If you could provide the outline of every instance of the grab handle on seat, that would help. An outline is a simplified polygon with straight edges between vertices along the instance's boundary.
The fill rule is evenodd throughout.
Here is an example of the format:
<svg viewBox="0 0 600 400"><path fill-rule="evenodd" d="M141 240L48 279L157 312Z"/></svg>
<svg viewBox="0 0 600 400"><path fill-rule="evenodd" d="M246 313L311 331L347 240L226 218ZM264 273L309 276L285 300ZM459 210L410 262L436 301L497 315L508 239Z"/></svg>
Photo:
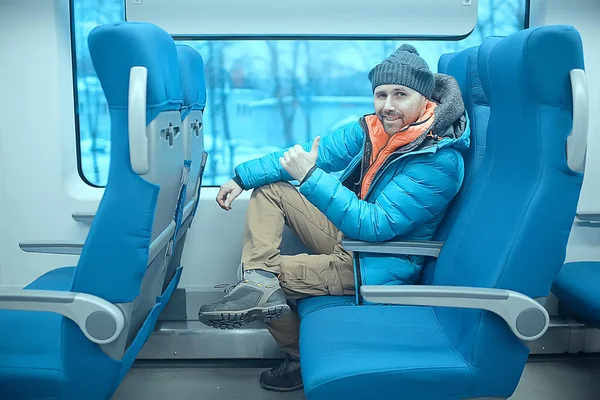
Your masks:
<svg viewBox="0 0 600 400"><path fill-rule="evenodd" d="M145 67L135 66L130 69L130 74L128 98L128 129L130 160L133 171L140 175L146 174L149 170L148 153L148 140L146 134L146 109L147 87L147 79L148 71Z"/></svg>
<svg viewBox="0 0 600 400"><path fill-rule="evenodd" d="M585 167L585 162L587 146L587 139L589 127L589 105L588 88L585 71L580 69L572 69L570 73L573 101L573 118L572 131L567 140L567 162L570 169L575 172L583 172Z"/></svg>

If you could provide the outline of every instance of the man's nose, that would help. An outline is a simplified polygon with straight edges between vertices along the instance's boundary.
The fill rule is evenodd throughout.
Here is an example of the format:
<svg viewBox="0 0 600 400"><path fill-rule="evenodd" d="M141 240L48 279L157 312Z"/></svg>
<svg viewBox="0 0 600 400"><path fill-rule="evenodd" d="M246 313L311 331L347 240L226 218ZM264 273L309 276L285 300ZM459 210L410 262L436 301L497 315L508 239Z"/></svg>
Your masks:
<svg viewBox="0 0 600 400"><path fill-rule="evenodd" d="M388 97L384 106L384 110L387 111L395 111L395 108L393 103L389 96Z"/></svg>

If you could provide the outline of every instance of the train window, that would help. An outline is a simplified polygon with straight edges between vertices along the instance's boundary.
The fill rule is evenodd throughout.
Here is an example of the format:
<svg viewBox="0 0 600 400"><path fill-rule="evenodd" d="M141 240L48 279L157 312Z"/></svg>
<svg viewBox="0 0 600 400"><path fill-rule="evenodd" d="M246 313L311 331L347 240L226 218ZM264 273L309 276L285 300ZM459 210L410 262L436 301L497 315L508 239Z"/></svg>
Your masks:
<svg viewBox="0 0 600 400"><path fill-rule="evenodd" d="M211 39L182 41L198 50L204 59L208 94L205 121L205 147L209 154L209 161L203 181L204 186L218 186L232 176L234 167L239 163L297 143L302 143L317 135L322 135L366 113L372 112L372 96L367 76L369 69L392 52L402 41L380 40L225 40ZM106 184L110 154L110 118L101 87L95 75L87 46L87 36L96 25L124 21L124 0L71 0L72 30L74 46L77 130L79 146L78 168L81 176L88 184L101 187ZM507 35L527 27L528 0L479 0L478 24L467 38L456 41L418 41L408 42L415 46L435 73L440 54L459 50L481 43L484 38L491 35Z"/></svg>

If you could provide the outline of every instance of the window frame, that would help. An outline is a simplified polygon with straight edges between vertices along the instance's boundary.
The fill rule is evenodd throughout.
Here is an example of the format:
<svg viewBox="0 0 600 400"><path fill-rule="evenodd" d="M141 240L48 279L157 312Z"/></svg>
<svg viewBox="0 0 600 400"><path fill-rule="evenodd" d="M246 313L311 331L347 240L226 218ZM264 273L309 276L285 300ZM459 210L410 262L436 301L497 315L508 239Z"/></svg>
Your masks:
<svg viewBox="0 0 600 400"><path fill-rule="evenodd" d="M75 139L76 140L77 162L77 171L83 182L90 186L96 188L103 189L106 187L91 182L85 175L83 170L81 144L81 135L79 107L78 73L76 46L75 20L74 3L77 0L69 0L69 23L71 54L72 76L72 85L74 104Z"/></svg>
<svg viewBox="0 0 600 400"><path fill-rule="evenodd" d="M277 36L259 37L246 38L223 36L195 36L171 35L176 42L189 41L222 41L233 40L240 41L247 40L251 41L266 40L284 40L288 41L299 40L365 40L369 41L394 40L437 42L451 42L463 40L467 38L472 34L476 27L472 31L460 38L451 37L437 38L400 38L402 39L381 36L356 38L352 36L321 37L317 38L298 36L281 37ZM90 181L86 176L83 170L81 144L81 135L79 101L77 53L76 50L75 21L74 2L78 0L69 0L70 41L71 51L72 77L72 86L74 103L75 134L77 157L77 173L84 183L94 188L104 189L106 186L96 184ZM530 20L531 0L525 0L525 5L523 26L522 30L530 28ZM123 0L124 21L127 21L125 0ZM220 187L216 185L203 185L202 187L209 188Z"/></svg>

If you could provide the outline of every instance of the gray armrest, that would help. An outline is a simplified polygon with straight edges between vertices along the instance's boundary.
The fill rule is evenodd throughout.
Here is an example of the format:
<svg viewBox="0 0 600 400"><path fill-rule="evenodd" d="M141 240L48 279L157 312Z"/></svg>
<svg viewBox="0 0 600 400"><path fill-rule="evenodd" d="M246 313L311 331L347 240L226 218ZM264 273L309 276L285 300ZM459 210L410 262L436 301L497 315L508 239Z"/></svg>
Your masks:
<svg viewBox="0 0 600 400"><path fill-rule="evenodd" d="M95 213L91 213L81 212L79 213L74 213L73 212L72 217L75 221L87 224L91 224L92 223L95 216Z"/></svg>
<svg viewBox="0 0 600 400"><path fill-rule="evenodd" d="M576 215L578 219L582 221L596 223L600 223L600 212L578 212Z"/></svg>
<svg viewBox="0 0 600 400"><path fill-rule="evenodd" d="M373 253L389 254L408 255L438 257L443 245L443 242L426 241L400 241L378 242L369 242L353 240L342 240L342 246L346 251Z"/></svg>
<svg viewBox="0 0 600 400"><path fill-rule="evenodd" d="M58 254L73 255L80 255L84 246L85 241L25 241L19 243L19 247L25 252L34 253ZM163 248L165 244L175 231L176 221L171 221L167 229L160 234L152 243L150 247L150 251L149 255L151 261L155 258Z"/></svg>
<svg viewBox="0 0 600 400"><path fill-rule="evenodd" d="M36 253L63 254L70 255L80 255L84 244L84 242L68 241L27 241L19 243L19 247L25 252Z"/></svg>
<svg viewBox="0 0 600 400"><path fill-rule="evenodd" d="M95 296L82 293L42 290L34 290L7 288L0 288L0 309L51 312L60 314L75 322L90 341L100 344L110 343L116 339L122 331L126 320L121 310L115 305Z"/></svg>
<svg viewBox="0 0 600 400"><path fill-rule="evenodd" d="M430 286L426 285L420 286L378 286L366 285L361 287L361 293L364 299L370 302L403 305L433 306L480 309L488 310L502 317L516 336L522 340L530 341L538 339L545 333L549 325L549 315L545 308L534 300L518 292L500 289L442 286Z"/></svg>

